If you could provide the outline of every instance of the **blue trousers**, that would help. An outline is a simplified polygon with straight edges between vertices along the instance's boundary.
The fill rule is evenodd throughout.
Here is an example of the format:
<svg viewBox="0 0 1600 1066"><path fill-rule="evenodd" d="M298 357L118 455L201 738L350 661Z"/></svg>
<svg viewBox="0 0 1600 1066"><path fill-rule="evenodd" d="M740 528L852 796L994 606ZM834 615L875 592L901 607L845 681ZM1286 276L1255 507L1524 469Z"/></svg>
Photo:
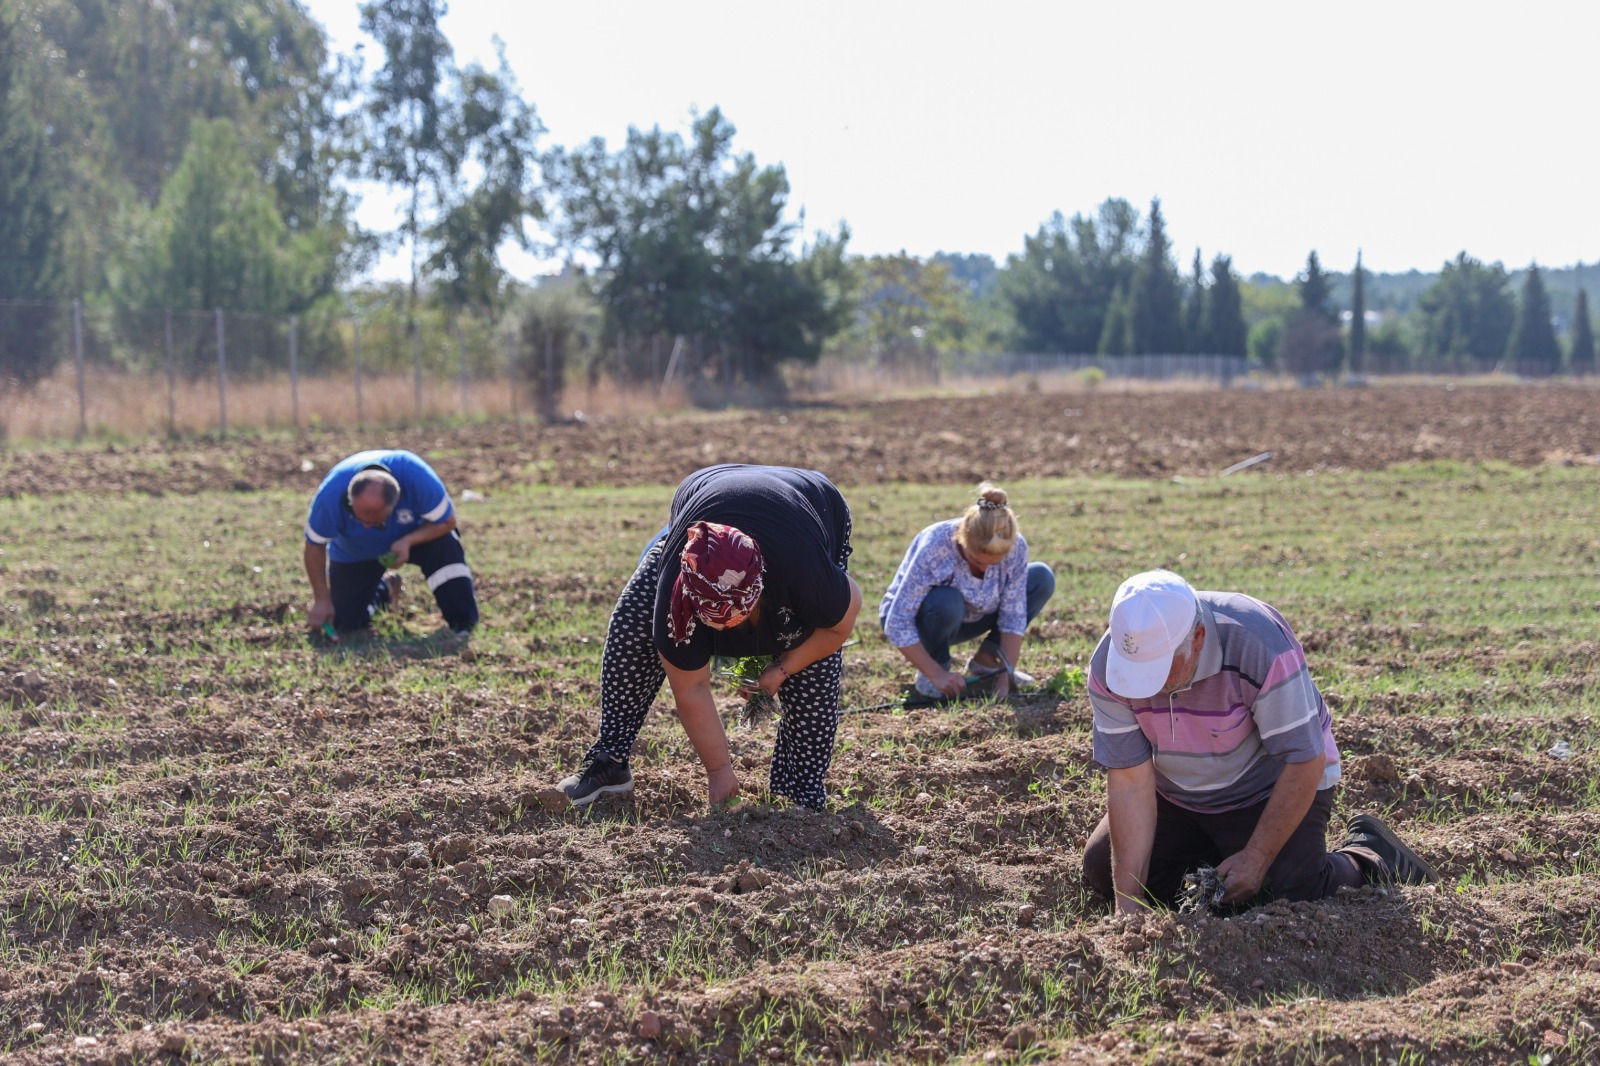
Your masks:
<svg viewBox="0 0 1600 1066"><path fill-rule="evenodd" d="M972 622L963 622L967 604L955 587L941 586L930 590L917 611L916 626L921 644L937 664L948 665L951 658L950 645L984 636L983 650L998 651L1000 636L998 611ZM1026 574L1026 618L1029 623L1038 615L1055 590L1055 576L1047 564L1035 561L1029 564Z"/></svg>
<svg viewBox="0 0 1600 1066"><path fill-rule="evenodd" d="M421 568L448 627L454 630L472 630L480 620L471 573L465 562L464 551L458 535L453 533L411 548L409 560ZM334 626L337 631L347 632L369 628L373 614L389 605L388 587L382 580L385 569L382 563L374 559L354 562L330 562L328 567L330 591L335 610Z"/></svg>

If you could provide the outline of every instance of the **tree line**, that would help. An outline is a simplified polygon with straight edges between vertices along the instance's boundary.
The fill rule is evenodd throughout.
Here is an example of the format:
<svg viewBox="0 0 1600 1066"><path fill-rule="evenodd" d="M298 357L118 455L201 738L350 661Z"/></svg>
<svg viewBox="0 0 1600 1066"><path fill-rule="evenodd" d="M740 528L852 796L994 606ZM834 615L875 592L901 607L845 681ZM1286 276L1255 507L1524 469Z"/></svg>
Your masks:
<svg viewBox="0 0 1600 1066"><path fill-rule="evenodd" d="M296 317L308 342L336 352L358 345L347 319L375 308L395 321L395 360L444 334L498 337L534 378L582 359L593 369L627 337L693 336L727 374L774 386L784 364L811 362L830 349L888 367L955 361L968 352L1248 355L1257 366L1310 379L1379 372L1510 369L1522 374L1592 373L1595 347L1582 285L1571 307L1554 308L1537 265L1526 269L1516 294L1506 269L1462 254L1394 299L1387 278L1326 273L1314 250L1294 281L1238 276L1228 255L1195 253L1187 270L1178 267L1159 199L1142 210L1114 197L1089 214L1053 215L1001 264L984 255L852 255L848 227L811 234L789 216L787 173L735 148L736 127L717 107L694 116L687 130L631 129L622 145L553 146L506 63L460 65L440 27L442 0L368 0L361 25L377 46L371 57L339 56L296 0L14 0L0 13L0 377L28 383L50 373L63 350L60 305L73 299L122 324L107 358L136 364L154 349L152 308ZM511 245L567 257L569 269L531 287L509 278L500 254ZM353 219L358 182L394 189L401 205L388 232L364 231ZM352 286L381 253L407 250L408 278L396 285Z"/></svg>

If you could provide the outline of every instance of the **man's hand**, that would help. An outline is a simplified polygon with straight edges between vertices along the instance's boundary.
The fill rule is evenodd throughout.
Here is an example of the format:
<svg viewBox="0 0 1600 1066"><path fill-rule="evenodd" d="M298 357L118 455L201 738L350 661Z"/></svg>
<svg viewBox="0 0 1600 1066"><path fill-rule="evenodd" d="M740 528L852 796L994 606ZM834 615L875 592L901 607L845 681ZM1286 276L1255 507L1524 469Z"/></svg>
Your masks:
<svg viewBox="0 0 1600 1066"><path fill-rule="evenodd" d="M312 601L307 613L308 627L314 630L320 629L325 622L331 621L335 613L334 605L330 599L317 598Z"/></svg>
<svg viewBox="0 0 1600 1066"><path fill-rule="evenodd" d="M1260 890L1269 864L1266 858L1248 846L1225 859L1216 867L1218 876L1223 879L1225 891L1221 903L1228 904L1243 902L1255 896Z"/></svg>
<svg viewBox="0 0 1600 1066"><path fill-rule="evenodd" d="M409 538L403 537L393 542L390 549L395 558L394 568L396 569L407 564L411 545Z"/></svg>

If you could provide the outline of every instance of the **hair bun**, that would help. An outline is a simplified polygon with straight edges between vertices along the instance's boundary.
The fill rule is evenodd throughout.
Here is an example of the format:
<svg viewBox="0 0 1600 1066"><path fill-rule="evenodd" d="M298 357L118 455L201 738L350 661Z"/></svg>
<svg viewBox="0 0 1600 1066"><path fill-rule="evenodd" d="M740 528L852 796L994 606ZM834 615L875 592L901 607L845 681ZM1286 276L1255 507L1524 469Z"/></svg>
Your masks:
<svg viewBox="0 0 1600 1066"><path fill-rule="evenodd" d="M977 506L982 509L992 509L1006 506L1008 499L1007 493L1001 488L986 481L978 485L978 493Z"/></svg>

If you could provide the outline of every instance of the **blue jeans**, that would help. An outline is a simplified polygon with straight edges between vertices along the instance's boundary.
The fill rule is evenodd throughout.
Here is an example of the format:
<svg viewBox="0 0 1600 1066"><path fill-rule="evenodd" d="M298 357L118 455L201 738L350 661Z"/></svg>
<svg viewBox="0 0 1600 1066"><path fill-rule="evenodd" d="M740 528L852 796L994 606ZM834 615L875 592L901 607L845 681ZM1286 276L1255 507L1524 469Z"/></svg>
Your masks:
<svg viewBox="0 0 1600 1066"><path fill-rule="evenodd" d="M951 645L985 636L984 647L994 651L998 651L1000 638L998 610L974 622L963 622L967 606L959 591L949 585L930 589L916 614L916 626L921 644L937 664L949 665ZM1026 574L1026 618L1030 623L1040 612L1055 590L1055 578L1050 566L1041 562L1030 562Z"/></svg>

